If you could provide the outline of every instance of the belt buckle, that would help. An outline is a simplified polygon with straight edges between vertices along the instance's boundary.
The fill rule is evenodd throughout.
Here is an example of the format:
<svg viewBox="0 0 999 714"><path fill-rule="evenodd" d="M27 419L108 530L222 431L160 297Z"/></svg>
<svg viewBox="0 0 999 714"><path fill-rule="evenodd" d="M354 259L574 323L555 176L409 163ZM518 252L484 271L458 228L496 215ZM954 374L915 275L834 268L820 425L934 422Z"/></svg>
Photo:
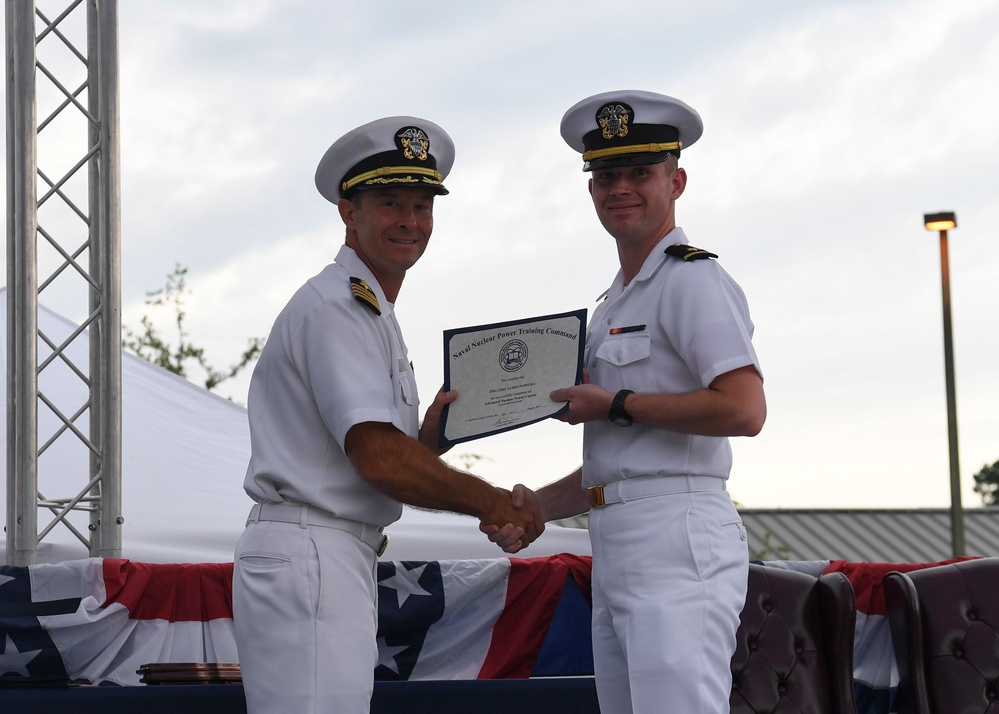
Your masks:
<svg viewBox="0 0 999 714"><path fill-rule="evenodd" d="M606 502L604 494L604 485L598 485L596 486L592 486L587 489L589 504L592 508L604 506Z"/></svg>
<svg viewBox="0 0 999 714"><path fill-rule="evenodd" d="M376 550L377 557L381 557L386 551L388 546L389 540L389 536L383 534L381 543L380 547Z"/></svg>

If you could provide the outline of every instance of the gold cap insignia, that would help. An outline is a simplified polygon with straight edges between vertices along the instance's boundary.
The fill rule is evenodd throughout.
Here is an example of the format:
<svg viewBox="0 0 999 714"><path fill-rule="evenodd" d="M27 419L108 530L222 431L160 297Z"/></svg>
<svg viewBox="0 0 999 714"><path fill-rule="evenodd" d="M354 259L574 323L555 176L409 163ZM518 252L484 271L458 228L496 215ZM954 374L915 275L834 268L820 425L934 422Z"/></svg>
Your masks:
<svg viewBox="0 0 999 714"><path fill-rule="evenodd" d="M719 258L717 255L708 251L688 245L676 243L666 248L664 252L668 255L682 259L686 261L715 258Z"/></svg>
<svg viewBox="0 0 999 714"><path fill-rule="evenodd" d="M381 315L380 306L376 295L372 289L367 285L365 281L359 278L351 276L350 279L351 285L351 289L355 298L356 299L374 311L376 315Z"/></svg>
<svg viewBox="0 0 999 714"><path fill-rule="evenodd" d="M405 158L410 160L417 159L424 162L427 159L429 154L430 140L424 131L416 127L409 127L404 129L401 133L397 135L398 142Z"/></svg>
<svg viewBox="0 0 999 714"><path fill-rule="evenodd" d="M629 123L632 110L624 104L612 103L601 107L596 116L598 124L602 130L603 138L609 140L615 137L625 138L629 131Z"/></svg>

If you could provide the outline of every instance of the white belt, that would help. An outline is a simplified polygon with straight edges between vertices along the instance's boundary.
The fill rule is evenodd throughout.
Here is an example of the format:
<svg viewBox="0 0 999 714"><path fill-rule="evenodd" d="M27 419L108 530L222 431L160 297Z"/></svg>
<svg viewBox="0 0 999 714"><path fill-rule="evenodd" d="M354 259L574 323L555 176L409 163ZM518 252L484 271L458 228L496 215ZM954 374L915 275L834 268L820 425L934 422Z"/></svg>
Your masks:
<svg viewBox="0 0 999 714"><path fill-rule="evenodd" d="M303 504L285 503L263 503L252 506L246 525L262 521L272 521L290 523L298 523L301 527L314 526L332 528L349 533L368 545L380 556L384 554L388 543L388 537L379 526L337 516L327 511Z"/></svg>
<svg viewBox="0 0 999 714"><path fill-rule="evenodd" d="M660 476L640 476L602 485L592 486L587 489L590 506L594 508L616 503L668 494L717 490L726 490L726 479L710 476Z"/></svg>

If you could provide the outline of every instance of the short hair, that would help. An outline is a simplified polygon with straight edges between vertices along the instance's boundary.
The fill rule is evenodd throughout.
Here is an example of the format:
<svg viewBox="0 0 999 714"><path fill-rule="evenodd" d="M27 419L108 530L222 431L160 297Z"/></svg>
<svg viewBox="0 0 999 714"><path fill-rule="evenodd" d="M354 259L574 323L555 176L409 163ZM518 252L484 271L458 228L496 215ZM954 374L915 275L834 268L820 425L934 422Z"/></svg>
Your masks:
<svg viewBox="0 0 999 714"><path fill-rule="evenodd" d="M346 192L342 197L345 200L347 200L353 204L356 208L360 208L362 201L362 195L367 192L356 188Z"/></svg>

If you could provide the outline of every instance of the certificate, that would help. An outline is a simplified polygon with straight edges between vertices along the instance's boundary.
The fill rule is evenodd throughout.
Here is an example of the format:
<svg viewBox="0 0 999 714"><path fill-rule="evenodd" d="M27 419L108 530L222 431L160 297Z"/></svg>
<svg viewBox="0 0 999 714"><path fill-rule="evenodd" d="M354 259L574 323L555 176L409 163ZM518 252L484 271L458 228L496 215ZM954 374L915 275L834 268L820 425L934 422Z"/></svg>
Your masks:
<svg viewBox="0 0 999 714"><path fill-rule="evenodd" d="M585 336L586 313L585 309L566 313L444 331L444 389L459 391L458 399L443 408L438 446L444 447L521 427L559 414L567 410L569 404L553 402L548 395L552 390L581 383Z"/></svg>

